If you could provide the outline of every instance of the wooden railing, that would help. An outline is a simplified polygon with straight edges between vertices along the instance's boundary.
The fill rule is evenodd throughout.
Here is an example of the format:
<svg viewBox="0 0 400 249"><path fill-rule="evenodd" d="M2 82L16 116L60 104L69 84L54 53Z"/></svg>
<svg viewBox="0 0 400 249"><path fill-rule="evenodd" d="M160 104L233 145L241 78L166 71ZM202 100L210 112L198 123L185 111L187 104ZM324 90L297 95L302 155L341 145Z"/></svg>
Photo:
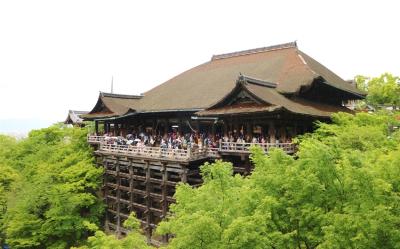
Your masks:
<svg viewBox="0 0 400 249"><path fill-rule="evenodd" d="M88 136L88 142L94 144L100 144L99 150L104 151L129 155L142 156L148 158L161 158L179 160L194 160L204 158L219 158L221 153L246 154L250 154L250 146L259 146L267 153L272 148L279 148L289 154L293 154L295 151L295 144L291 143L247 143L225 142L220 142L219 148L209 148L205 147L201 148L179 149L153 147L141 146L123 145L107 144L104 136Z"/></svg>
<svg viewBox="0 0 400 249"><path fill-rule="evenodd" d="M262 148L266 153L272 148L279 148L283 150L285 152L289 154L293 154L295 151L295 144L291 143L246 143L226 142L221 142L220 145L219 152L243 153L250 153L250 150L251 146L258 146Z"/></svg>
<svg viewBox="0 0 400 249"><path fill-rule="evenodd" d="M123 154L130 155L142 156L148 158L161 158L179 160L191 160L203 158L207 157L207 150L195 149L176 149L168 148L152 147L148 147L125 145L119 145L100 143L100 151L106 151L110 152Z"/></svg>
<svg viewBox="0 0 400 249"><path fill-rule="evenodd" d="M89 144L99 144L105 141L105 137L104 136L88 135L87 140Z"/></svg>

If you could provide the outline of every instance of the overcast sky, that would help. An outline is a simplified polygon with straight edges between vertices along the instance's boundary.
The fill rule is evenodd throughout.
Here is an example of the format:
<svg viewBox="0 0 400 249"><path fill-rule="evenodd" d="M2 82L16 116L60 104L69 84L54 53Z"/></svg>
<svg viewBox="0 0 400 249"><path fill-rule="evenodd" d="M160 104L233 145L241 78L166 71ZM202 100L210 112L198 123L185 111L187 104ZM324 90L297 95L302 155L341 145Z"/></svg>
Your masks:
<svg viewBox="0 0 400 249"><path fill-rule="evenodd" d="M297 40L300 49L320 62L345 79L350 79L359 74L375 76L387 71L400 76L400 60L399 7L396 1L287 1L219 1L215 0L187 1L130 1L72 0L64 1L0 0L0 131L21 130L43 126L66 119L68 109L91 110L96 102L99 91L110 91L111 76L114 76L114 93L140 94L185 70L209 60L213 54L217 54L278 44Z"/></svg>

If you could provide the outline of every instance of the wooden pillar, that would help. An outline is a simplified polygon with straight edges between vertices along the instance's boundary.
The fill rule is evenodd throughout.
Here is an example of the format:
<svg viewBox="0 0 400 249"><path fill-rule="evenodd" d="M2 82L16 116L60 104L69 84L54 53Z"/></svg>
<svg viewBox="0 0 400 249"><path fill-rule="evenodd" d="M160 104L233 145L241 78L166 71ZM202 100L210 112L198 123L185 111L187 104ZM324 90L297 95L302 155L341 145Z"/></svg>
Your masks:
<svg viewBox="0 0 400 249"><path fill-rule="evenodd" d="M95 134L98 135L99 135L98 126L98 122L99 121L95 120Z"/></svg>
<svg viewBox="0 0 400 249"><path fill-rule="evenodd" d="M187 183L187 170L186 166L182 165L182 172L180 173L181 181L181 182L186 183Z"/></svg>
<svg viewBox="0 0 400 249"><path fill-rule="evenodd" d="M214 122L212 122L211 129L211 133L212 137L215 137L216 131L216 123Z"/></svg>
<svg viewBox="0 0 400 249"><path fill-rule="evenodd" d="M246 124L246 136L248 136L252 137L252 125L249 120Z"/></svg>
<svg viewBox="0 0 400 249"><path fill-rule="evenodd" d="M167 119L165 120L164 135L167 135L169 131L169 120Z"/></svg>
<svg viewBox="0 0 400 249"><path fill-rule="evenodd" d="M236 134L240 134L240 130L239 125L237 119L233 119L233 125L232 123L233 127L232 133L233 132L236 130Z"/></svg>
<svg viewBox="0 0 400 249"><path fill-rule="evenodd" d="M152 122L152 134L155 135L156 133L157 124L157 120L155 119L153 119Z"/></svg>
<svg viewBox="0 0 400 249"><path fill-rule="evenodd" d="M281 143L284 142L282 143L286 142L287 136L286 130L286 126L284 125L283 124L280 128L280 141Z"/></svg>
<svg viewBox="0 0 400 249"><path fill-rule="evenodd" d="M224 119L223 122L223 135L226 136L228 135L229 128L228 127L227 121Z"/></svg>
<svg viewBox="0 0 400 249"><path fill-rule="evenodd" d="M162 198L161 202L162 208L162 214L161 219L164 219L167 215L168 207L167 194L168 196L167 189L168 173L166 169L166 164L164 163L162 163L161 174L162 172L162 181L161 185L162 191ZM166 235L162 237L162 240L165 244L168 240L168 236Z"/></svg>
<svg viewBox="0 0 400 249"><path fill-rule="evenodd" d="M120 185L121 187L120 170L119 158L117 156L116 163L116 169L117 187L117 211L116 209L117 215L116 234L119 239L121 235L121 220L120 211L120 207L121 199L120 201L121 196Z"/></svg>
<svg viewBox="0 0 400 249"><path fill-rule="evenodd" d="M275 124L273 120L272 119L269 123L269 131L268 129L269 141L271 143L275 143L276 141L276 133Z"/></svg>
<svg viewBox="0 0 400 249"><path fill-rule="evenodd" d="M151 210L150 212L151 204L151 199L150 195L151 191L151 184L150 180L151 176L149 161L144 162L146 163L145 169L146 171L146 182L145 180L146 188L146 193L145 197L146 203L146 209L145 213L146 217L146 226L145 230L147 239L150 240L152 235L151 220Z"/></svg>
<svg viewBox="0 0 400 249"><path fill-rule="evenodd" d="M134 191L135 184L134 177L134 173L132 159L129 159L129 182L130 196L129 205L131 213L134 209L132 208L134 207L133 204L135 200Z"/></svg>
<svg viewBox="0 0 400 249"><path fill-rule="evenodd" d="M105 228L107 232L109 229L109 218L108 209L109 197L108 199L109 193L109 188L107 184L108 183L108 179L106 171L107 169L107 163L104 157L103 159L103 163L104 171L103 178L104 192L103 192L105 199L106 210L105 217Z"/></svg>
<svg viewBox="0 0 400 249"><path fill-rule="evenodd" d="M104 121L104 133L109 133L109 130L108 123Z"/></svg>

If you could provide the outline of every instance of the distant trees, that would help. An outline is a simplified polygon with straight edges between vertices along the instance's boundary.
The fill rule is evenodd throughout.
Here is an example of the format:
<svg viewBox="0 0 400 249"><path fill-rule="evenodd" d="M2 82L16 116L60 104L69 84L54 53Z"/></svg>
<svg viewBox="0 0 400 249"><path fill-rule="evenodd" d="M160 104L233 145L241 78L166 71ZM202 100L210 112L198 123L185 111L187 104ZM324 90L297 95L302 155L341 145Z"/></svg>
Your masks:
<svg viewBox="0 0 400 249"><path fill-rule="evenodd" d="M377 108L384 106L389 106L394 108L392 109L400 109L400 78L389 73L385 73L380 76L376 77L356 76L355 79L358 88L363 90L367 92L368 94L365 101L367 104Z"/></svg>
<svg viewBox="0 0 400 249"><path fill-rule="evenodd" d="M167 248L215 249L264 248L400 248L400 198L400 134L388 128L398 124L391 116L363 114L352 115L346 114L338 114L333 117L334 124L320 124L316 132L300 138L300 145L296 160L279 150L273 151L266 157L259 148L253 148L252 160L256 168L248 178L232 174L232 164L220 161L202 166L202 172L204 183L200 188L193 188L184 183L179 186L175 195L177 202L171 207L172 215L160 224L158 232L162 234L170 233L175 235Z"/></svg>

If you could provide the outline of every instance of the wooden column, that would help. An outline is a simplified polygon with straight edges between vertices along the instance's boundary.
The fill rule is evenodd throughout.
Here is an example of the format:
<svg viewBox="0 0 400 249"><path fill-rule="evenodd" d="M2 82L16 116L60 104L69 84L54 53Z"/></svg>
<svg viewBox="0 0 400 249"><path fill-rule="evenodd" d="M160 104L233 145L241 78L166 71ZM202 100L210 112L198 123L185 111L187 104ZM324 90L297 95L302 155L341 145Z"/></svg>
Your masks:
<svg viewBox="0 0 400 249"><path fill-rule="evenodd" d="M116 161L116 170L117 188L117 211L116 209L117 215L116 234L118 238L121 236L121 218L120 213L121 193L120 188L121 184L120 173L120 168L119 159L117 156Z"/></svg>
<svg viewBox="0 0 400 249"><path fill-rule="evenodd" d="M211 133L214 138L216 131L216 125L215 121L212 121L211 126Z"/></svg>
<svg viewBox="0 0 400 249"><path fill-rule="evenodd" d="M252 125L249 120L246 124L246 137L247 135L251 137L252 137Z"/></svg>
<svg viewBox="0 0 400 249"><path fill-rule="evenodd" d="M269 128L268 132L270 143L275 143L276 141L276 132L275 125L274 121L270 120L268 124L269 124Z"/></svg>
<svg viewBox="0 0 400 249"><path fill-rule="evenodd" d="M181 182L186 183L187 183L187 170L186 166L182 165L182 172L180 173L181 181Z"/></svg>
<svg viewBox="0 0 400 249"><path fill-rule="evenodd" d="M167 135L169 131L169 120L167 119L165 120L164 135Z"/></svg>
<svg viewBox="0 0 400 249"><path fill-rule="evenodd" d="M150 179L151 175L149 161L146 161L146 168L145 166L146 174L146 182L145 180L146 188L146 194L145 198L146 202L146 209L145 213L146 217L146 221L147 225L145 229L147 239L149 240L150 239L152 235L151 234L152 230L151 225L151 210L150 212L151 204L151 199L150 195L151 189L151 184Z"/></svg>
<svg viewBox="0 0 400 249"><path fill-rule="evenodd" d="M108 124L107 122L104 122L104 133L109 133L109 129Z"/></svg>
<svg viewBox="0 0 400 249"><path fill-rule="evenodd" d="M108 179L106 171L107 169L107 165L104 157L102 155L104 171L103 178L104 191L103 194L105 198L106 209L105 218L105 228L107 232L109 229L109 221L108 206L109 200L108 202L109 188L107 184L108 180Z"/></svg>
<svg viewBox="0 0 400 249"><path fill-rule="evenodd" d="M227 122L224 118L223 123L223 135L226 136L228 135L229 128L228 127Z"/></svg>
<svg viewBox="0 0 400 249"><path fill-rule="evenodd" d="M162 208L162 212L161 219L164 219L167 215L168 208L167 193L167 186L168 176L168 172L166 169L166 163L162 163L161 174L162 172L162 181L161 185L162 191L162 198L161 202ZM165 243L168 242L168 237L167 235L162 237L162 241Z"/></svg>
<svg viewBox="0 0 400 249"><path fill-rule="evenodd" d="M135 185L134 176L134 172L132 163L132 159L129 159L129 180L130 198L129 203L130 211L133 212L134 208L133 204L135 200L134 195L134 189Z"/></svg>
<svg viewBox="0 0 400 249"><path fill-rule="evenodd" d="M95 134L98 135L99 134L98 127L98 122L99 121L95 120Z"/></svg>

